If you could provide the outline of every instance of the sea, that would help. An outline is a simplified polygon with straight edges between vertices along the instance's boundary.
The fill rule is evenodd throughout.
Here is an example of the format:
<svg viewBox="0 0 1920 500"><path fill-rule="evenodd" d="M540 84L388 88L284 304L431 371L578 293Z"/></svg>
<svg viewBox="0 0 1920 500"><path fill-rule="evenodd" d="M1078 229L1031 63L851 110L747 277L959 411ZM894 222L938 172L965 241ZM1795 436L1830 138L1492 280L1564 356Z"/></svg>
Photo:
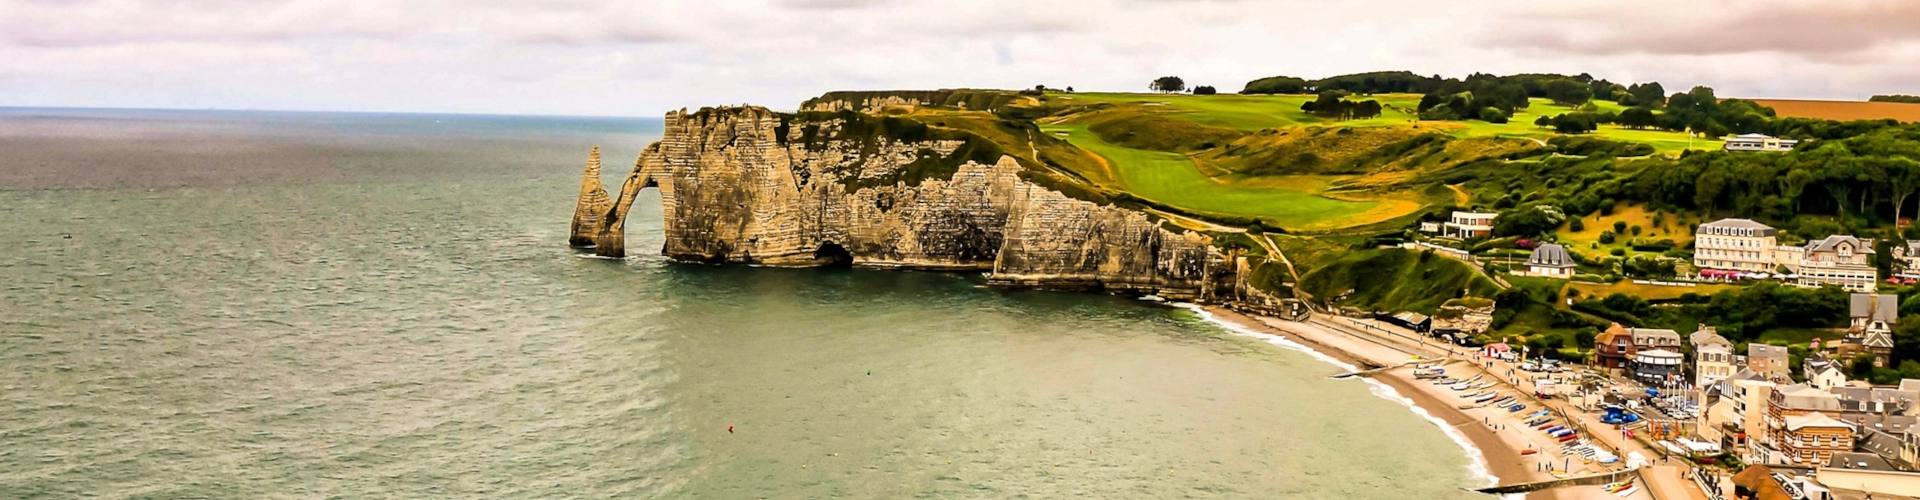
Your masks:
<svg viewBox="0 0 1920 500"><path fill-rule="evenodd" d="M294 112L0 108L0 498L1141 498L1453 499L1489 480L1460 440L1380 385L1327 378L1341 367L1285 341L1224 327L1191 308L1119 296L987 288L979 274L833 269L784 269L675 263L647 250L662 247L659 196L650 190L635 205L626 260L596 259L565 244L588 148L603 148L608 186L617 186L639 151L662 132L660 119Z"/></svg>

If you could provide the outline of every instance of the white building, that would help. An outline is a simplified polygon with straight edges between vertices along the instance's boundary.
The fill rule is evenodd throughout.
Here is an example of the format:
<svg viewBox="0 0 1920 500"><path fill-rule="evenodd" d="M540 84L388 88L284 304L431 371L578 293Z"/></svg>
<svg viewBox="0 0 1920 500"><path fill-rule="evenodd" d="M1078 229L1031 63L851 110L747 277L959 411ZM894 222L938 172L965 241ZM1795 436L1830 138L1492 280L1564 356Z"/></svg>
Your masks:
<svg viewBox="0 0 1920 500"><path fill-rule="evenodd" d="M1693 349L1695 387L1705 388L1726 379L1734 374L1736 367L1731 342L1718 335L1714 327L1703 327L1688 337Z"/></svg>
<svg viewBox="0 0 1920 500"><path fill-rule="evenodd" d="M1872 263L1873 249L1873 240L1861 239L1846 235L1834 235L1807 243L1798 271L1801 286L1814 287L1833 285L1857 292L1870 292L1875 289L1878 279L1877 271Z"/></svg>
<svg viewBox="0 0 1920 500"><path fill-rule="evenodd" d="M1452 213L1449 221L1444 224L1444 234L1448 236L1464 239L1487 236L1491 234L1493 224L1498 215L1497 213L1490 213L1457 211Z"/></svg>
<svg viewBox="0 0 1920 500"><path fill-rule="evenodd" d="M1548 243L1535 248L1526 263L1527 275L1557 278L1571 278L1575 273L1576 264L1567 250L1559 244Z"/></svg>
<svg viewBox="0 0 1920 500"><path fill-rule="evenodd" d="M1798 141L1791 139L1781 139L1761 134L1751 133L1726 137L1723 149L1730 152L1783 152L1792 150Z"/></svg>
<svg viewBox="0 0 1920 500"><path fill-rule="evenodd" d="M1777 246L1777 229L1748 219L1730 218L1702 224L1696 229L1695 240L1694 267L1701 269L1755 273L1772 273L1777 267L1774 254Z"/></svg>
<svg viewBox="0 0 1920 500"><path fill-rule="evenodd" d="M1839 364L1831 361L1822 353L1815 352L1803 360L1803 373L1806 377L1806 384L1811 387L1822 390L1845 386L1847 382L1843 369Z"/></svg>
<svg viewBox="0 0 1920 500"><path fill-rule="evenodd" d="M1896 270L1898 276L1905 278L1920 278L1920 240L1909 240L1905 246L1895 246L1890 249L1902 269Z"/></svg>

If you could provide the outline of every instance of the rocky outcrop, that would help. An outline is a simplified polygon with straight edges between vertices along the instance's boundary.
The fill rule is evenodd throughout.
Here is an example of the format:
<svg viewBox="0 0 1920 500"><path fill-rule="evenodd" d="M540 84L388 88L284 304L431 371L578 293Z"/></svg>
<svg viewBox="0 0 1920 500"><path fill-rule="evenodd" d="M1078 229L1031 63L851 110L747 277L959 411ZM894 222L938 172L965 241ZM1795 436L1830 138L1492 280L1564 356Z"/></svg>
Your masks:
<svg viewBox="0 0 1920 500"><path fill-rule="evenodd" d="M835 131L858 125L835 120L796 124L793 117L755 106L668 113L663 138L645 149L621 189L588 230L576 224L572 240L592 239L600 256L624 256L625 216L641 188L659 188L663 204L664 254L676 260L792 266L847 264L870 267L987 271L990 283L1014 286L1122 290L1200 301L1233 293L1237 277L1235 260L1215 247L1205 234L1168 230L1141 212L1074 199L1021 178L1024 165L1009 155L984 162L956 155L960 145L944 138L897 142L888 137L821 139L846 136ZM599 208L596 162L590 162L579 207ZM956 165L949 171L928 165Z"/></svg>
<svg viewBox="0 0 1920 500"><path fill-rule="evenodd" d="M601 156L598 146L593 146L586 166L581 188L571 226L569 244L577 248L591 247L595 245L593 235L597 234L597 228L603 215L609 211L613 204L602 184L601 175Z"/></svg>

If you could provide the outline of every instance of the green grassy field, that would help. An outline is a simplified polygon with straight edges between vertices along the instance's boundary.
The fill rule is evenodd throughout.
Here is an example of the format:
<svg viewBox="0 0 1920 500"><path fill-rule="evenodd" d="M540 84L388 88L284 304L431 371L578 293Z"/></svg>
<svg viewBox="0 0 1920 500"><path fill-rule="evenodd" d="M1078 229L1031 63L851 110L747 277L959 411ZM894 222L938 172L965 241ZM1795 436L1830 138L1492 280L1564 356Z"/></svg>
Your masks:
<svg viewBox="0 0 1920 500"><path fill-rule="evenodd" d="M1507 124L1496 124L1480 121L1419 122L1411 112L1418 106L1420 94L1382 94L1356 97L1380 101L1387 108L1380 117L1361 120L1334 120L1311 115L1299 109L1302 104L1316 98L1311 95L1213 95L1108 93L1056 94L1056 97L1070 103L1140 104L1145 108L1163 108L1169 115L1207 125L1249 131L1292 126L1338 126L1361 127L1409 124L1442 128L1459 137L1519 137L1545 140L1559 134L1550 129L1532 124L1539 116L1553 116L1574 111L1573 107L1556 104L1545 98L1532 98L1528 108L1517 111ZM1655 130L1635 130L1612 125L1604 125L1590 135L1601 138L1652 145L1659 154L1676 154L1687 149L1715 150L1721 148L1721 140L1690 137L1686 133ZM1593 101L1601 111L1618 112L1626 108L1614 102Z"/></svg>
<svg viewBox="0 0 1920 500"><path fill-rule="evenodd" d="M1082 93L1056 96L1070 103L1093 103L1140 104L1147 108L1160 108L1175 116L1202 124L1245 131L1253 131L1277 127L1322 125L1371 126L1408 123L1415 117L1401 110L1410 111L1417 105L1420 96L1399 94L1372 97L1388 107L1381 116L1372 119L1337 121L1313 115L1300 110L1302 104L1316 98L1310 95L1218 95L1206 96L1181 94Z"/></svg>
<svg viewBox="0 0 1920 500"><path fill-rule="evenodd" d="M1188 157L1181 154L1124 148L1107 143L1079 124L1055 124L1043 129L1066 140L1108 160L1115 177L1127 191L1142 198L1201 213L1251 216L1273 221L1289 228L1320 226L1375 209L1380 202L1338 200L1318 195L1318 188L1324 188L1325 184L1297 180L1286 182L1221 182L1203 175Z"/></svg>

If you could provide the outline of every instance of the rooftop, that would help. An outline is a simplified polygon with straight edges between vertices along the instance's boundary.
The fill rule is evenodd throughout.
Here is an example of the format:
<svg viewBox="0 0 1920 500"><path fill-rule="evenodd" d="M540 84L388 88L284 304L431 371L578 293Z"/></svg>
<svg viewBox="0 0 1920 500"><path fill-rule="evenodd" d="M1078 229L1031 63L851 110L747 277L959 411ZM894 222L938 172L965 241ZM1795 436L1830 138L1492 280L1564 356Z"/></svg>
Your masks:
<svg viewBox="0 0 1920 500"><path fill-rule="evenodd" d="M1576 266L1575 262L1565 248L1561 245L1549 243L1535 248L1526 263L1527 266L1551 267L1560 268L1571 268Z"/></svg>
<svg viewBox="0 0 1920 500"><path fill-rule="evenodd" d="M1872 246L1872 240L1858 238L1848 235L1831 235L1823 239L1809 242L1806 247L1809 251L1820 252L1834 251L1836 247L1843 243L1850 244L1856 252L1868 254L1874 253Z"/></svg>
<svg viewBox="0 0 1920 500"><path fill-rule="evenodd" d="M1898 295L1885 295L1875 294L1855 293L1850 295L1850 316L1854 318L1868 318L1874 321L1884 321L1890 323L1897 321L1898 313Z"/></svg>
<svg viewBox="0 0 1920 500"><path fill-rule="evenodd" d="M1690 344L1696 347L1712 344L1731 346L1731 342L1725 338L1717 334L1715 327L1708 326L1704 326L1689 336L1689 340Z"/></svg>
<svg viewBox="0 0 1920 500"><path fill-rule="evenodd" d="M1774 229L1766 225L1749 219L1739 218L1726 218L1702 224L1700 227L1733 228L1758 229Z"/></svg>
<svg viewBox="0 0 1920 500"><path fill-rule="evenodd" d="M1827 466L1828 468L1866 470L1891 471L1899 470L1886 460L1872 453L1848 452L1835 452Z"/></svg>
<svg viewBox="0 0 1920 500"><path fill-rule="evenodd" d="M1808 428L1836 428L1853 429L1852 425L1829 417L1822 413L1815 412L1802 415L1789 416L1785 418L1785 426L1792 431L1796 431Z"/></svg>

